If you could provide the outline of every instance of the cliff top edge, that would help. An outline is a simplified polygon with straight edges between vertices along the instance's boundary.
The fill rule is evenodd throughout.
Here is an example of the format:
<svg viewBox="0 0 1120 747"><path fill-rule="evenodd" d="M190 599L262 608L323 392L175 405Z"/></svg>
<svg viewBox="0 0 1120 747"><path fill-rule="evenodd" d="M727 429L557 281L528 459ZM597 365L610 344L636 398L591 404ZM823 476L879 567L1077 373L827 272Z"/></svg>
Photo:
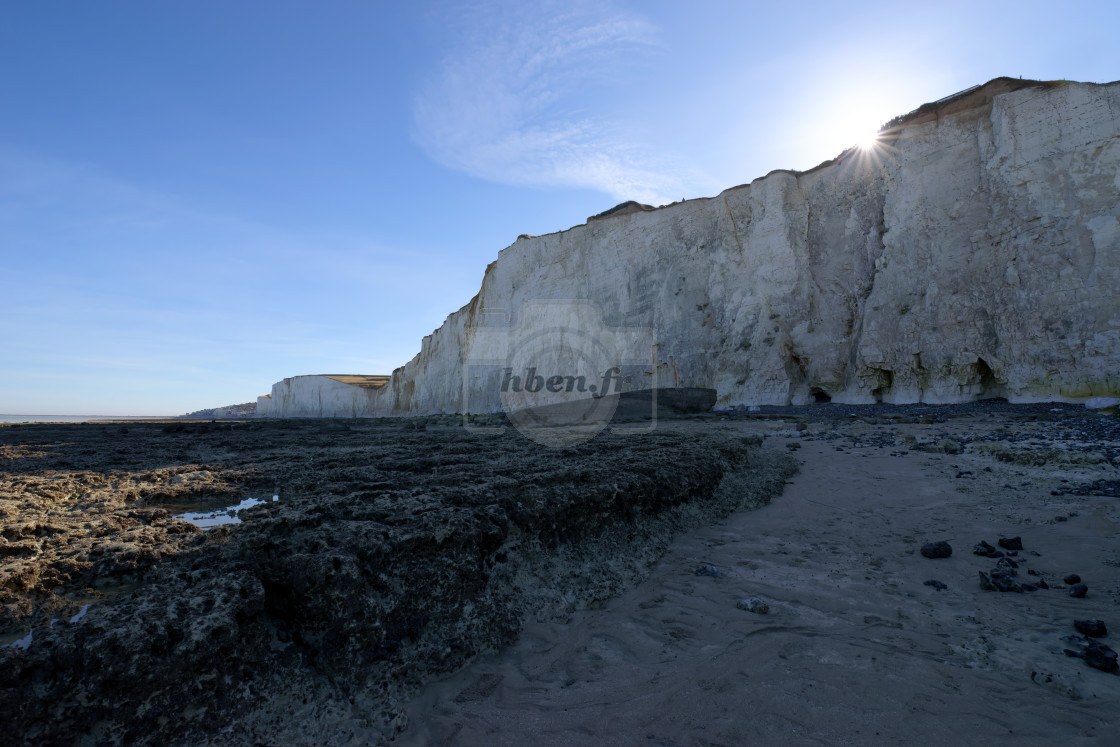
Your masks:
<svg viewBox="0 0 1120 747"><path fill-rule="evenodd" d="M895 138L907 127L919 125L945 115L978 108L989 105L996 96L1028 88L1056 88L1071 84L1098 86L1116 85L1120 82L1096 83L1060 79L1048 81L1001 76L951 94L935 101L925 103L907 113L898 115L882 125L878 131L881 138ZM547 236L562 233L591 223L641 212L653 212L696 200L711 200L720 195L680 200L661 206L646 205L632 200L622 202L598 214L591 216L583 223L540 235ZM776 174L787 174L796 177L813 173L832 165L843 159L852 149L848 148L836 156L806 170L776 168L748 182L729 187L720 193L747 187ZM539 237L521 233L514 243L523 239L528 240Z"/></svg>

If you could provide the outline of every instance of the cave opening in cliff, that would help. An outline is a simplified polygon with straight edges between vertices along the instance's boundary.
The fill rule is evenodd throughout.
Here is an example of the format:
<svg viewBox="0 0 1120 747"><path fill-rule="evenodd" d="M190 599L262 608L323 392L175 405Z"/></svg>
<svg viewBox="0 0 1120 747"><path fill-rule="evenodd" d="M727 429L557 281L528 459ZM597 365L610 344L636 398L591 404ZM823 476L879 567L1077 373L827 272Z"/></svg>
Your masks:
<svg viewBox="0 0 1120 747"><path fill-rule="evenodd" d="M811 392L812 402L815 404L823 404L831 402L831 396L825 391L819 387L814 387Z"/></svg>
<svg viewBox="0 0 1120 747"><path fill-rule="evenodd" d="M870 391L876 403L882 403L886 393L890 391L893 386L893 371L882 369L876 369L877 374L881 385Z"/></svg>
<svg viewBox="0 0 1120 747"><path fill-rule="evenodd" d="M983 358L979 357L974 365L975 373L975 379L979 385L976 399L987 399L1006 398L1006 388L1004 382L997 378L990 366Z"/></svg>

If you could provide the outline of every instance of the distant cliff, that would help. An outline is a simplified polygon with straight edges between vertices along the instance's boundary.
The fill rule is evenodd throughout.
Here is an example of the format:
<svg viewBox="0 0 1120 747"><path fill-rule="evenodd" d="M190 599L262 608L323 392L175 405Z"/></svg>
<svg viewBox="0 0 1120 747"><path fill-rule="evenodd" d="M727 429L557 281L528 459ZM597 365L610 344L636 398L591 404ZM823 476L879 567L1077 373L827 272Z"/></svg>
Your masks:
<svg viewBox="0 0 1120 747"><path fill-rule="evenodd" d="M226 418L247 418L256 416L257 404L254 402L215 408L205 409L178 416L182 418L201 419Z"/></svg>
<svg viewBox="0 0 1120 747"><path fill-rule="evenodd" d="M719 406L831 402L958 402L996 395L1015 401L1075 400L1120 392L1120 85L1000 79L896 118L874 150L852 149L808 172L778 171L717 195L652 210L634 203L562 232L518 239L486 269L480 293L422 342L420 353L378 389L362 394L366 415L508 410L497 385L471 383L471 346L496 319L515 324L522 310L540 302L580 299L601 310L604 328L648 330L646 366L624 380L623 389L665 386L713 389ZM581 313L565 316L565 325L587 321Z"/></svg>

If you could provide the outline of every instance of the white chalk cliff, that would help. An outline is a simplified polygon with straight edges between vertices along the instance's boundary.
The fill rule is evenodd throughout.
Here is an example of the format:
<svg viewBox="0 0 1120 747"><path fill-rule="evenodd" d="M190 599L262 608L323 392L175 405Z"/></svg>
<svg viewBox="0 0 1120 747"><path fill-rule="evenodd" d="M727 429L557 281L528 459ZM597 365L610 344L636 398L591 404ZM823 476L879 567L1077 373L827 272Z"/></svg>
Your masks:
<svg viewBox="0 0 1120 747"><path fill-rule="evenodd" d="M376 391L387 382L388 376L372 376L327 374L323 375L306 375L287 378L273 385L271 393L257 398L256 417L304 417L329 418L369 416L374 411Z"/></svg>
<svg viewBox="0 0 1120 747"><path fill-rule="evenodd" d="M777 171L718 195L650 210L633 203L568 230L513 242L486 270L479 294L422 342L420 353L377 389L362 390L357 404L330 408L341 413L388 415L497 411L504 405L496 386L474 387L464 407L465 364L480 330L540 300L583 300L602 310L605 327L652 330L659 386L713 388L719 406L803 403L827 398L842 403L905 402L950 403L1000 395L1015 401L1078 400L1120 392L1120 84L1044 83L1001 79L918 110L887 131L875 151L851 150L808 172ZM282 408L275 392L270 415L305 414L298 403ZM625 388L649 388L653 369L650 363Z"/></svg>

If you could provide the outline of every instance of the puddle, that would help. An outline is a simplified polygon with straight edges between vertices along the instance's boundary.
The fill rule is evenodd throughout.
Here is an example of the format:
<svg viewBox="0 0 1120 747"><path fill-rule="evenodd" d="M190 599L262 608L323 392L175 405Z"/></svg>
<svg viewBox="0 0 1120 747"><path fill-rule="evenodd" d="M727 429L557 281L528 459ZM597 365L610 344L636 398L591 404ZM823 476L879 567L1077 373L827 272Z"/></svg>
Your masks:
<svg viewBox="0 0 1120 747"><path fill-rule="evenodd" d="M27 649L30 645L32 641L33 637L33 631L27 634L26 636L11 643L9 645L23 649Z"/></svg>
<svg viewBox="0 0 1120 747"><path fill-rule="evenodd" d="M235 505L200 511L191 511L175 514L174 517L191 523L205 530L218 526L242 523L237 514L241 511L270 501L250 497ZM139 581L129 581L121 583L119 578L105 584L96 584L101 588L94 593L93 599L98 600L123 591L129 591L139 586ZM15 638L19 633L12 634L8 633L0 634L0 647L11 646L26 649L33 643L34 629L22 637ZM70 624L78 623L85 615L90 605L85 602L76 614L69 619ZM192 506L188 504L175 506L172 510L190 507L200 507L197 503ZM47 627L52 629L59 618L51 618ZM271 502L279 501L279 495L272 495ZM90 599L90 595L83 595L85 599Z"/></svg>
<svg viewBox="0 0 1120 747"><path fill-rule="evenodd" d="M32 643L34 635L34 629L21 638L2 643L0 643L0 646L7 645L24 649L26 650ZM85 615L90 605L85 603L78 612L69 619L69 623L72 624L79 622ZM60 620L57 618L51 618L49 622L48 629L53 629L55 623Z"/></svg>
<svg viewBox="0 0 1120 747"><path fill-rule="evenodd" d="M193 524L203 529L208 529L218 526L242 523L237 514L241 511L268 502L267 500L253 498L249 497L235 505L218 508L213 510L176 514L175 517ZM279 501L279 496L274 494L271 501Z"/></svg>
<svg viewBox="0 0 1120 747"><path fill-rule="evenodd" d="M82 619L86 613L90 605L86 604L81 607L79 612L72 617L69 622L73 624L77 622Z"/></svg>

